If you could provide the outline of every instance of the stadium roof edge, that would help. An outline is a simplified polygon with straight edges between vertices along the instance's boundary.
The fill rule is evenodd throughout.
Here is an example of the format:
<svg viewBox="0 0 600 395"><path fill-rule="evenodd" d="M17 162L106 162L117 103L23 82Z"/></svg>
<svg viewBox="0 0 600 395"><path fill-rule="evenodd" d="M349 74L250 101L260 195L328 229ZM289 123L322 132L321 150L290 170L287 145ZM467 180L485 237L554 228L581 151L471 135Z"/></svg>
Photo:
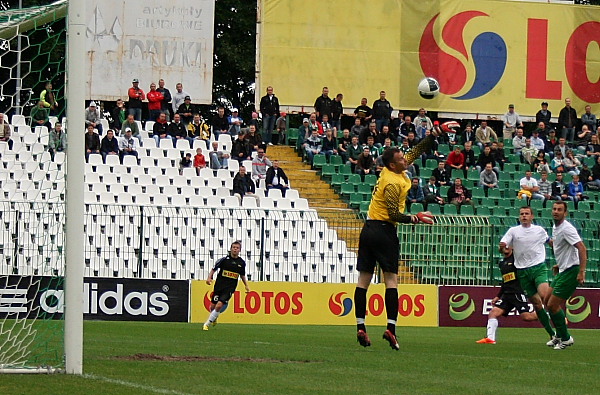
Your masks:
<svg viewBox="0 0 600 395"><path fill-rule="evenodd" d="M4 11L0 13L0 39L8 40L15 36L19 32L25 32L41 25L60 18L67 17L68 0L59 0L49 5L20 9Z"/></svg>

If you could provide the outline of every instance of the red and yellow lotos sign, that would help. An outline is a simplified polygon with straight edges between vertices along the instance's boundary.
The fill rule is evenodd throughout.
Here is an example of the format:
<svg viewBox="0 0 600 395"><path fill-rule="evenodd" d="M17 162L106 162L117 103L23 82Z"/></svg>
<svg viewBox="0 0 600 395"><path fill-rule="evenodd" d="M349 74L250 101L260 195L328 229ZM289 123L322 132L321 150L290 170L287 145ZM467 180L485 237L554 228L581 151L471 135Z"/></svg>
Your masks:
<svg viewBox="0 0 600 395"><path fill-rule="evenodd" d="M240 286L231 299L226 311L219 317L219 322L228 323L328 325L355 325L353 294L355 288L355 284L328 284L269 282L249 283L252 291L246 294ZM437 287L433 285L401 285L399 289L399 303L398 326L438 326L438 294ZM206 321L212 293L212 286L208 286L202 281L191 281L191 322L197 323ZM367 304L367 325L386 325L386 316L384 298L385 288L383 284L370 286Z"/></svg>

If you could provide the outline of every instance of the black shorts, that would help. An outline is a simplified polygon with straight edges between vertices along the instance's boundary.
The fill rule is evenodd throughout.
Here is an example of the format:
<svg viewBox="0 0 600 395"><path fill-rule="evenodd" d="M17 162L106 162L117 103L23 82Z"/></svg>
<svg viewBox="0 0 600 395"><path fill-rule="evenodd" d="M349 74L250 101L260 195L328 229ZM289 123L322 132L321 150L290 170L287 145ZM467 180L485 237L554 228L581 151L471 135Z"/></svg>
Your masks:
<svg viewBox="0 0 600 395"><path fill-rule="evenodd" d="M211 302L216 305L219 301L226 305L235 291L235 288L229 288L225 289L215 290L213 294Z"/></svg>
<svg viewBox="0 0 600 395"><path fill-rule="evenodd" d="M504 310L503 316L506 316L515 308L519 314L526 313L531 311L530 307L527 301L527 297L523 294L516 294L511 293L502 295L502 298L497 301L494 306Z"/></svg>
<svg viewBox="0 0 600 395"><path fill-rule="evenodd" d="M399 249L399 243L396 226L391 223L384 221L367 220L364 225L360 235L358 252L357 269L362 272L366 272L373 273L377 262L383 272L398 273Z"/></svg>

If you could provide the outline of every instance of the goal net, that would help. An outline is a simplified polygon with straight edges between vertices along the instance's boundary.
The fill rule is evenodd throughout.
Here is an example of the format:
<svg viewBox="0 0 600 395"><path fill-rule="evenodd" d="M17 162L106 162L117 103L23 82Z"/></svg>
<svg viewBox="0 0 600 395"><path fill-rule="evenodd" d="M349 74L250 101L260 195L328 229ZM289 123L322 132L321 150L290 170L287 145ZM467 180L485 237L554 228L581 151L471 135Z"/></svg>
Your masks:
<svg viewBox="0 0 600 395"><path fill-rule="evenodd" d="M0 10L0 110L8 126L0 123L0 373L23 372L55 372L64 369L63 281L64 277L65 172L66 168L64 147L54 145L49 129L64 116L65 102L66 15L67 1L63 0L47 6L22 9ZM44 101L38 106L41 97Z"/></svg>

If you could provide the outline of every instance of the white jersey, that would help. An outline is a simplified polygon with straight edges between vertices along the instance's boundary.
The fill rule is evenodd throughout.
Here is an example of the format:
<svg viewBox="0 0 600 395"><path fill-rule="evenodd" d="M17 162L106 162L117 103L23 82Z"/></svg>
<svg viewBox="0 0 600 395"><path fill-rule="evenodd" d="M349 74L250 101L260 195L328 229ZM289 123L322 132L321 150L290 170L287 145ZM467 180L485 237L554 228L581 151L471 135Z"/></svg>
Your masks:
<svg viewBox="0 0 600 395"><path fill-rule="evenodd" d="M582 241L574 226L565 219L559 226L553 225L553 247L555 258L559 268L559 273L571 267L579 264L579 254L578 250L575 246L578 242Z"/></svg>
<svg viewBox="0 0 600 395"><path fill-rule="evenodd" d="M508 246L512 247L515 260L514 264L517 269L522 269L531 267L539 264L545 262L545 248L544 244L548 241L548 236L546 231L540 226L532 224L530 227L516 226L509 229L506 234L502 237L501 242L504 242Z"/></svg>

